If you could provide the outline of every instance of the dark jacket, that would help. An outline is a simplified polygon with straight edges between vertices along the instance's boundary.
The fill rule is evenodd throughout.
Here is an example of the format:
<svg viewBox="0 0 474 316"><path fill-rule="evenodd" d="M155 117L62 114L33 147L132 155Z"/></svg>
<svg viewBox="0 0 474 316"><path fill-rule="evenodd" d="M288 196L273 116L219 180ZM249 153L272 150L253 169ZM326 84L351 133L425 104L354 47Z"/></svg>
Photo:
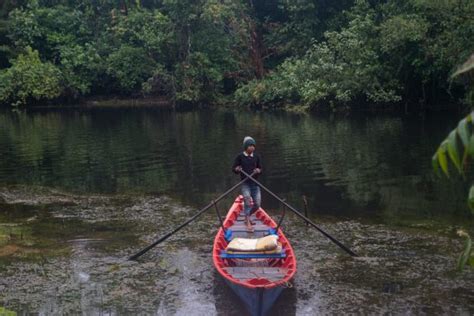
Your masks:
<svg viewBox="0 0 474 316"><path fill-rule="evenodd" d="M244 154L244 152L240 152L237 156L234 161L232 168L233 172L238 174L239 173L235 171L236 166L241 166L243 171L251 175L255 168L257 168L262 169L262 165L261 160L259 155L258 155L254 152L251 156L249 155ZM245 175L241 172L241 180L245 179ZM257 174L252 177L257 178L258 178L259 174ZM251 182L253 183L250 179L246 182Z"/></svg>

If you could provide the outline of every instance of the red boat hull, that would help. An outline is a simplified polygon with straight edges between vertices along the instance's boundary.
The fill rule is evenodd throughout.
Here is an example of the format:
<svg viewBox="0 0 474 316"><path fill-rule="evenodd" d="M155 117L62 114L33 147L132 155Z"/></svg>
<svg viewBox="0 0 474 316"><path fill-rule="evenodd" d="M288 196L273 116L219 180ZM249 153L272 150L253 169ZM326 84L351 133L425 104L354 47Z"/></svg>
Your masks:
<svg viewBox="0 0 474 316"><path fill-rule="evenodd" d="M296 259L292 248L288 240L280 229L276 232L285 254L284 258L250 259L244 259L222 258L221 253L225 250L228 243L224 231L220 228L215 238L213 252L213 259L216 269L234 291L242 300L251 314L259 316L264 315L271 309L271 307L282 291L286 288L296 272ZM277 225L267 213L261 208L255 213L254 218L257 223L255 233L247 233L242 230L243 202L242 196L237 196L224 221L224 229L233 231L234 234L241 234L236 237L247 237L245 234L258 236L258 234L267 234L268 230L275 229ZM247 275L243 274L245 270ZM249 270L251 274L249 277Z"/></svg>

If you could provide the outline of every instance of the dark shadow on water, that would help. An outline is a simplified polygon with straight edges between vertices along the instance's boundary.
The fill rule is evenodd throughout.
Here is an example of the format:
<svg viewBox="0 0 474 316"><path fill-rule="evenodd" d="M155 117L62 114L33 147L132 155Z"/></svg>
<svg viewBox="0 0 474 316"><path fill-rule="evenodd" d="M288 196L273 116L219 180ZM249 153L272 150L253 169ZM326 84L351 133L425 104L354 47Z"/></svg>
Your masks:
<svg viewBox="0 0 474 316"><path fill-rule="evenodd" d="M269 315L283 316L284 315L296 315L297 297L297 288L292 287L285 289L275 303L272 309L270 310Z"/></svg>
<svg viewBox="0 0 474 316"><path fill-rule="evenodd" d="M225 282L222 276L215 270L213 274L214 278L214 283L213 293L215 298L217 315L236 316L250 315L241 300ZM271 310L269 311L268 315L284 316L289 316L296 315L297 297L297 288L286 288L278 298Z"/></svg>

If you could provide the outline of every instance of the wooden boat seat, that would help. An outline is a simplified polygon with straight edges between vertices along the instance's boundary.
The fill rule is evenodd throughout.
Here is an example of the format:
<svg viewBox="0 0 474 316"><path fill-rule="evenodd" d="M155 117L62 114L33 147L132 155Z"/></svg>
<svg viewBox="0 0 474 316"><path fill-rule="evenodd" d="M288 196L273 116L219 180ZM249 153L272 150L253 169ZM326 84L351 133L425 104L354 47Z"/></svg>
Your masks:
<svg viewBox="0 0 474 316"><path fill-rule="evenodd" d="M232 227L232 231L236 232L243 231L247 231L247 227L243 224L234 224ZM269 227L267 225L257 224L255 225L253 225L254 231L268 231Z"/></svg>
<svg viewBox="0 0 474 316"><path fill-rule="evenodd" d="M252 232L244 231L232 231L232 234L225 240L229 241L233 238L237 237L242 238L260 238L268 235L269 233L269 231L267 230L265 231L256 231Z"/></svg>
<svg viewBox="0 0 474 316"><path fill-rule="evenodd" d="M223 269L231 276L236 279L243 281L245 281L258 278L263 279L270 281L277 281L283 278L287 275L289 269L285 268L277 267L227 267Z"/></svg>
<svg viewBox="0 0 474 316"><path fill-rule="evenodd" d="M221 251L220 256L221 258L226 259L255 259L262 258L260 259L271 258L286 258L286 254L284 250L284 248L281 253L273 253L269 254L259 253L229 253L224 250Z"/></svg>
<svg viewBox="0 0 474 316"><path fill-rule="evenodd" d="M243 222L245 218L245 215L241 214L240 213L236 220L238 222ZM256 216L257 215L253 214L250 216L250 220L254 221L257 220L259 221Z"/></svg>

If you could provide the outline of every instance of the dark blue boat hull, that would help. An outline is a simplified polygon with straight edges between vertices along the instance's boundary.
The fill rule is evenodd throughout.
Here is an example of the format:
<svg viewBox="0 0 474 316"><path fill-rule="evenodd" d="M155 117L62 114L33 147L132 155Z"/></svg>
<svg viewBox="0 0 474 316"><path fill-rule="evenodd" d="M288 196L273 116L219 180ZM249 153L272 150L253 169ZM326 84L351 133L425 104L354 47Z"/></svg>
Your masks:
<svg viewBox="0 0 474 316"><path fill-rule="evenodd" d="M233 283L226 279L225 280L226 282L232 289L241 299L252 316L265 316L270 310L276 300L284 289L283 285L268 289L264 288L249 288Z"/></svg>

